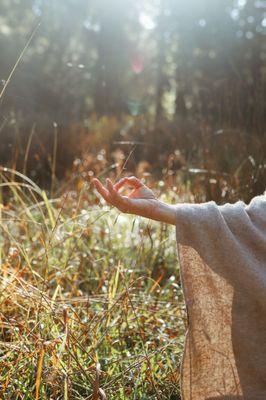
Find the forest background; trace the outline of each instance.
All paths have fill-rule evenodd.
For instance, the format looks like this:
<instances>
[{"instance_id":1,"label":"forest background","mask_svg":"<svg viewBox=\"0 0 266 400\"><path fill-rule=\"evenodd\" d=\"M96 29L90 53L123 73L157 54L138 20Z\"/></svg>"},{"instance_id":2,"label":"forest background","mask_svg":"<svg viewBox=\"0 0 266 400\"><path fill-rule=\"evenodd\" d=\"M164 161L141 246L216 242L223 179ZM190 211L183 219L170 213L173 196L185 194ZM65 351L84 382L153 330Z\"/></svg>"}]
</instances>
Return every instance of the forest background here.
<instances>
[{"instance_id":1,"label":"forest background","mask_svg":"<svg viewBox=\"0 0 266 400\"><path fill-rule=\"evenodd\" d=\"M170 175L186 169L186 179L200 175L196 180L204 181L204 191L198 198L229 200L237 186L245 200L261 192L265 185L264 163L265 159L265 129L266 1L225 0L203 1L192 0L187 3L173 0L149 1L83 1L2 0L0 22L0 70L3 85L32 31L41 22L1 101L0 130L2 139L0 148L1 164L22 167L29 138L32 135L27 164L28 174L45 186L51 177L51 159L56 131L58 136L56 178L63 179L75 162L76 172L84 177L95 172L89 161L97 155L101 162L103 157L112 165L132 153L128 162L129 171L136 172L137 166L159 176L163 173Z\"/></svg>"}]
</instances>

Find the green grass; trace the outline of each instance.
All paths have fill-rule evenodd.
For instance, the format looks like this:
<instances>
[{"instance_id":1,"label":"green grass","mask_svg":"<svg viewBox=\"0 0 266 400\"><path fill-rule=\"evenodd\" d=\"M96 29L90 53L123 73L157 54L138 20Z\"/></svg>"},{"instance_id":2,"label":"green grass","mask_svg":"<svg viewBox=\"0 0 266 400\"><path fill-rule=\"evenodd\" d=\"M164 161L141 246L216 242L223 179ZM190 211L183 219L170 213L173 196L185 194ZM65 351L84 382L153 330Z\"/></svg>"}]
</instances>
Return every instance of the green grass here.
<instances>
[{"instance_id":1,"label":"green grass","mask_svg":"<svg viewBox=\"0 0 266 400\"><path fill-rule=\"evenodd\" d=\"M106 206L97 205L98 201L92 189L85 185L79 193L72 191L57 199L49 200L46 194L26 177L15 175L13 171L1 169L1 196L10 197L0 209L0 256L1 260L0 299L1 303L0 326L0 399L103 399L126 400L162 399L179 400L179 371L182 354L186 321L184 303L180 284L174 226L168 226L130 215L123 215ZM178 201L175 194L169 189L164 198L170 202Z\"/></svg>"}]
</instances>

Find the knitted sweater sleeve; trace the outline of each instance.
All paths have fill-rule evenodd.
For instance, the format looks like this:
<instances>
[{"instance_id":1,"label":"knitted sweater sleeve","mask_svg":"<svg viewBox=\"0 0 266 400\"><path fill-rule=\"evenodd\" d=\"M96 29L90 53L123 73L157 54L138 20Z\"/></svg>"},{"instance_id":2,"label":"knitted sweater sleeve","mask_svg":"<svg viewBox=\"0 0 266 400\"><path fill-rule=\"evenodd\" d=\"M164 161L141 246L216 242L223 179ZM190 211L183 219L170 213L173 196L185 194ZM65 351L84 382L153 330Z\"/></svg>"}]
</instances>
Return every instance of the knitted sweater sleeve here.
<instances>
[{"instance_id":1,"label":"knitted sweater sleeve","mask_svg":"<svg viewBox=\"0 0 266 400\"><path fill-rule=\"evenodd\" d=\"M239 201L233 204L218 205L212 201L200 204L180 204L176 205L176 239L178 245L189 246L196 250L201 257L219 273L230 279L234 273L234 265L239 264L246 264L250 260L254 265L254 257L264 257L265 252L266 238L266 195L256 196L247 206L243 201ZM234 263L236 257L238 262Z\"/></svg>"},{"instance_id":2,"label":"knitted sweater sleeve","mask_svg":"<svg viewBox=\"0 0 266 400\"><path fill-rule=\"evenodd\" d=\"M233 204L217 205L214 201L198 204L176 204L176 233L182 285L184 292L188 316L188 327L181 369L181 384L182 400L216 400L237 399L260 400L266 398L266 343L265 339L266 329L266 195L254 197L249 204L239 201Z\"/></svg>"}]
</instances>

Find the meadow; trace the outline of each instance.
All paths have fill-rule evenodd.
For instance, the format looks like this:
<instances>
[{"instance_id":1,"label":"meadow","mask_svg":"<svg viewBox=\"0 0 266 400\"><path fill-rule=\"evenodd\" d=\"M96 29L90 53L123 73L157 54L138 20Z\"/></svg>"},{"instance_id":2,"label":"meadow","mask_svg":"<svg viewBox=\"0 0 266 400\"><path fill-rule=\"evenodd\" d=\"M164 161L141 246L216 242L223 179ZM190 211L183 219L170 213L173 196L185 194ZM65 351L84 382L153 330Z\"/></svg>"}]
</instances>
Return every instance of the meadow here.
<instances>
[{"instance_id":1,"label":"meadow","mask_svg":"<svg viewBox=\"0 0 266 400\"><path fill-rule=\"evenodd\" d=\"M69 190L54 198L49 198L47 193L26 176L14 170L1 167L1 189L2 197L0 213L1 237L1 326L0 391L2 399L137 399L179 399L179 370L182 357L186 319L185 309L180 281L174 228L132 215L122 215L99 200L88 182L77 190ZM164 188L164 193L159 196L165 201L173 203L180 201L175 190ZM161 180L155 189L161 194L163 184Z\"/></svg>"},{"instance_id":2,"label":"meadow","mask_svg":"<svg viewBox=\"0 0 266 400\"><path fill-rule=\"evenodd\" d=\"M243 135L218 135L216 141L222 151L218 154L211 138L208 144L209 151L204 153L204 145L209 137L201 136L191 161L183 148L168 153L153 153L153 161L145 161L145 147L137 148L138 141L116 143L118 123L115 119L102 118L94 127L94 134L79 136L78 145L85 149L79 158L74 159L72 168L66 170L64 178L59 179L61 160L67 146L74 152L76 135L62 147L55 128L51 152L47 157L48 167L44 171L49 178L42 186L39 169L37 179L32 178L35 151L31 141L33 134L29 135L28 140L9 162L13 168L0 166L0 262L1 266L0 363L0 398L6 400L104 399L153 400L180 400L180 372L187 321L186 311L181 284L175 231L175 227L132 215L122 213L106 204L93 187L91 180L95 175L103 182L108 175L115 182L122 176L136 174L154 191L159 199L170 204L214 200L221 204L241 198L247 202L256 193L262 193L266 177L262 143L255 138L251 142ZM167 137L167 125L165 124L164 141ZM187 137L187 147L192 146ZM242 147L243 153L237 152Z\"/></svg>"}]
</instances>

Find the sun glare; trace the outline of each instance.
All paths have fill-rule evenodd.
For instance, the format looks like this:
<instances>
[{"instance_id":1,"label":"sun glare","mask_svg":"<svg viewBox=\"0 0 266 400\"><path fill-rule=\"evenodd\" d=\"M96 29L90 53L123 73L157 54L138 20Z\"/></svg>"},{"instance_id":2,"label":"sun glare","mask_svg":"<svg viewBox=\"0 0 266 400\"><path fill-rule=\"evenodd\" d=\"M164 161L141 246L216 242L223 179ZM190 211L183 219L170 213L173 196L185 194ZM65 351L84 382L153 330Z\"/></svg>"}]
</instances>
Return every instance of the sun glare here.
<instances>
[{"instance_id":1,"label":"sun glare","mask_svg":"<svg viewBox=\"0 0 266 400\"><path fill-rule=\"evenodd\" d=\"M139 21L140 23L145 29L150 30L154 29L156 25L155 21L154 20L151 16L145 12L141 12L139 16Z\"/></svg>"}]
</instances>

